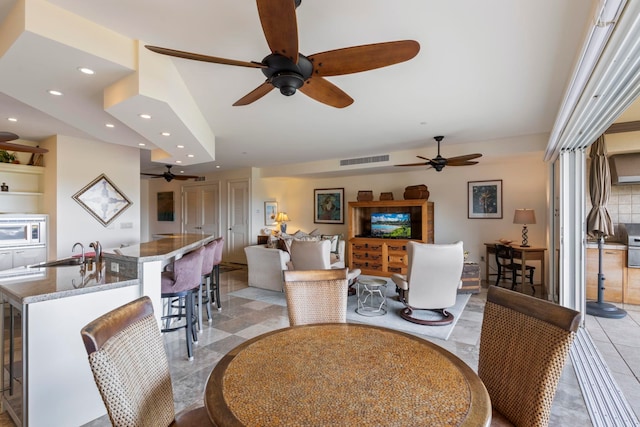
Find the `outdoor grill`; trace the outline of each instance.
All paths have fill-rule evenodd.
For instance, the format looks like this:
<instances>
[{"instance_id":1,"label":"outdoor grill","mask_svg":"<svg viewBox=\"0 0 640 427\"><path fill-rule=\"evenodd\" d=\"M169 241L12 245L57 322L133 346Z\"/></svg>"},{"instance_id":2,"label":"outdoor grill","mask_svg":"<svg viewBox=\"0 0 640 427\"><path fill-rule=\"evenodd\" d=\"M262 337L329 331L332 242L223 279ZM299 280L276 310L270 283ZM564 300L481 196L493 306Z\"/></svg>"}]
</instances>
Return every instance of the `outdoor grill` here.
<instances>
[{"instance_id":1,"label":"outdoor grill","mask_svg":"<svg viewBox=\"0 0 640 427\"><path fill-rule=\"evenodd\" d=\"M630 223L628 224L620 224L619 230L624 242L626 241L628 247L627 266L630 268L640 268L640 224L634 223Z\"/></svg>"}]
</instances>

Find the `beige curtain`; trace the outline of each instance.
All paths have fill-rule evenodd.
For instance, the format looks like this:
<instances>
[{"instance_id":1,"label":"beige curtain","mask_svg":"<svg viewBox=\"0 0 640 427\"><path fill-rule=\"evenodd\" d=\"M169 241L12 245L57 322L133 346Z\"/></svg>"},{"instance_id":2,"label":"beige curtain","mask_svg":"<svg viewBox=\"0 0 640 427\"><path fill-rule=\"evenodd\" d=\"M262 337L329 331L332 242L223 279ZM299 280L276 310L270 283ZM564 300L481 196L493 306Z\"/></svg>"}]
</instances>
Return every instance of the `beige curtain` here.
<instances>
[{"instance_id":1,"label":"beige curtain","mask_svg":"<svg viewBox=\"0 0 640 427\"><path fill-rule=\"evenodd\" d=\"M606 206L608 202L611 191L611 178L604 135L602 135L591 145L590 154L589 190L592 207L587 217L587 232L590 237L596 238L609 236L614 234L614 227Z\"/></svg>"}]
</instances>

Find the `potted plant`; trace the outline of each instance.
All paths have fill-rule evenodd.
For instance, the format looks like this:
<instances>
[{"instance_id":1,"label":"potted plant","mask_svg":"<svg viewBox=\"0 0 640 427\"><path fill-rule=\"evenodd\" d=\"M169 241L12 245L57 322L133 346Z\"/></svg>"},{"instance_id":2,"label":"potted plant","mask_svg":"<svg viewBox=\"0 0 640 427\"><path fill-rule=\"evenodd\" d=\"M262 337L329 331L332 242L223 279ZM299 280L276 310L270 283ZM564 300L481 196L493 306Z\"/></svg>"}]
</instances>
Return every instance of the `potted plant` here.
<instances>
[{"instance_id":1,"label":"potted plant","mask_svg":"<svg viewBox=\"0 0 640 427\"><path fill-rule=\"evenodd\" d=\"M15 154L12 154L5 150L0 150L0 162L9 163L13 163L17 160Z\"/></svg>"}]
</instances>

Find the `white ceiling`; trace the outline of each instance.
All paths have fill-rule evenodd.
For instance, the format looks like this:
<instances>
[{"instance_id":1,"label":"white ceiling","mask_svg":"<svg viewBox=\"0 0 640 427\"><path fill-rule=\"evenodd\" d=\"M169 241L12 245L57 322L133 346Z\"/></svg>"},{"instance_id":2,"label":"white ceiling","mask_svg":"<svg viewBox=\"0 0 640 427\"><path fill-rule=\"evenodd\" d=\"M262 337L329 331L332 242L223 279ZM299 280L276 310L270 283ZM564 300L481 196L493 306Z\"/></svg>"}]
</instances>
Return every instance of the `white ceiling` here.
<instances>
[{"instance_id":1,"label":"white ceiling","mask_svg":"<svg viewBox=\"0 0 640 427\"><path fill-rule=\"evenodd\" d=\"M172 161L189 152L197 153L194 159L184 159L186 164L206 160L206 146L211 133L215 136L215 161L184 167L185 172L202 173L218 165L223 169L270 166L314 160L357 157L414 149L427 156L435 150L432 136L445 135L444 145L488 140L550 132L566 86L592 14L592 1L579 0L402 0L303 0L297 11L300 52L306 55L350 46L411 38L422 45L419 54L411 61L368 72L327 78L356 100L351 106L340 110L317 102L300 93L285 98L275 90L249 106L232 107L233 103L265 81L261 70L164 57L135 47L134 41L242 61L259 61L269 53L253 0L115 0L105 1L69 0L0 0L0 131L16 132L22 139L38 141L56 133L133 146L143 143L149 148L164 146ZM112 94L124 88L140 64L140 87L158 76L155 60L160 65L173 62L178 73L161 75L162 88L181 102L172 103L139 95L105 111ZM23 7L27 10L26 29L21 29L14 18ZM146 108L155 118L142 124L136 115ZM90 77L76 71L79 66L94 67L96 74ZM45 91L56 87L65 94L54 99ZM182 152L167 149L181 143L187 146ZM160 130L170 130L171 137L159 137ZM18 123L7 122L6 117L18 117ZM112 130L105 127L106 121L117 125Z\"/></svg>"}]
</instances>

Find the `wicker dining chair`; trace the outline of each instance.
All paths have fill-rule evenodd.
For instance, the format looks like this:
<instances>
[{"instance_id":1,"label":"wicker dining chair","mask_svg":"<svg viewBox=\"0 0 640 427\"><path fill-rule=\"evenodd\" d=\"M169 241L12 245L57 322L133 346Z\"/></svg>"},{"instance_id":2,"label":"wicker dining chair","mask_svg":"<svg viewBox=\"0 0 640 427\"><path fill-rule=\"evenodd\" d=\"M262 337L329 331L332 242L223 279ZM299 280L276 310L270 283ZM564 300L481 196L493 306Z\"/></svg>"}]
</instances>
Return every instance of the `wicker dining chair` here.
<instances>
[{"instance_id":1,"label":"wicker dining chair","mask_svg":"<svg viewBox=\"0 0 640 427\"><path fill-rule=\"evenodd\" d=\"M348 293L348 269L311 270L292 270L284 271L284 285L289 321L291 326L318 323L345 323Z\"/></svg>"},{"instance_id":2,"label":"wicker dining chair","mask_svg":"<svg viewBox=\"0 0 640 427\"><path fill-rule=\"evenodd\" d=\"M485 385L490 396L492 405L492 426L503 426L542 427L548 425L552 403L563 368L580 321L580 313L576 311L550 302L496 286L489 286L481 332L478 373Z\"/></svg>"},{"instance_id":3,"label":"wicker dining chair","mask_svg":"<svg viewBox=\"0 0 640 427\"><path fill-rule=\"evenodd\" d=\"M107 313L82 328L81 333L95 381L107 410L112 425L116 427L134 426L145 427L156 427L169 426L176 427L213 426L206 410L203 406L175 414L172 386L168 363L161 335L150 298L144 296Z\"/></svg>"}]
</instances>

